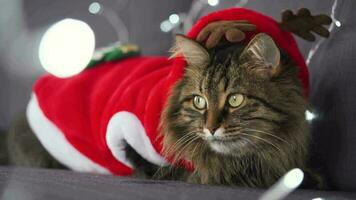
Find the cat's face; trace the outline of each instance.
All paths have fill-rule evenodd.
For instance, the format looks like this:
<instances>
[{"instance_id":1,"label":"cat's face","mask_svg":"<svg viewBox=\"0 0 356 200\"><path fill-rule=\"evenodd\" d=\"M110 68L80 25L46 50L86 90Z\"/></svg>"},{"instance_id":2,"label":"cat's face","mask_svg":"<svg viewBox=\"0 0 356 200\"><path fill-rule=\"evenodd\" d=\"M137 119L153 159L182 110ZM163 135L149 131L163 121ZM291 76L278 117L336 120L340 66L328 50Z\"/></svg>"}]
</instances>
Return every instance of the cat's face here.
<instances>
[{"instance_id":1,"label":"cat's face","mask_svg":"<svg viewBox=\"0 0 356 200\"><path fill-rule=\"evenodd\" d=\"M296 73L283 72L279 50L271 38L264 34L259 34L242 50L234 51L221 62L211 57L207 51L197 43L182 36L177 37L177 47L189 64L183 78L174 89L163 117L163 121L166 133L165 138L165 148L169 151L175 151L184 154L195 154L205 150L225 155L237 155L264 149L270 149L279 150L281 145L288 145L293 137L283 132L283 125L294 116L302 116L305 110L304 99L301 93L301 89L296 78ZM289 100L291 96L294 100Z\"/></svg>"}]
</instances>

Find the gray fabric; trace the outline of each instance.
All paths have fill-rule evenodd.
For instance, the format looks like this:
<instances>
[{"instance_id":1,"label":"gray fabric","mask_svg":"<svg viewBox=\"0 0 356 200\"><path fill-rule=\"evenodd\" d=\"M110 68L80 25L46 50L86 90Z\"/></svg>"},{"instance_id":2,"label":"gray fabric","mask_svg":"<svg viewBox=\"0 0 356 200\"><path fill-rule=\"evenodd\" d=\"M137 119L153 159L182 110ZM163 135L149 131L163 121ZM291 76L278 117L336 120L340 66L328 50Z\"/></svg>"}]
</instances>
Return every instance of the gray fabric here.
<instances>
[{"instance_id":1,"label":"gray fabric","mask_svg":"<svg viewBox=\"0 0 356 200\"><path fill-rule=\"evenodd\" d=\"M340 3L336 17L341 21L342 25L333 32L330 39L326 40L317 53L311 63L310 68L311 94L310 98L313 106L318 114L318 118L313 122L314 146L314 154L312 158L313 162L324 171L331 188L343 190L356 190L356 91L356 25L355 21L356 17L356 1L352 0L342 0Z\"/></svg>"},{"instance_id":2,"label":"gray fabric","mask_svg":"<svg viewBox=\"0 0 356 200\"><path fill-rule=\"evenodd\" d=\"M88 174L81 174L68 171L62 171L38 169L16 168L0 168L0 186L2 193L1 199L8 200L21 200L34 199L38 200L47 199L55 200L64 199L106 200L113 199L137 200L144 199L160 200L179 199L211 200L215 199L248 200L256 200L265 191L259 189L220 187L215 187L189 184L181 182L140 180L131 178L107 176ZM295 200L304 200L319 197L323 197L329 200L336 199L340 200L347 199L356 199L356 193L332 192L327 192L300 190L292 194L288 199Z\"/></svg>"},{"instance_id":3,"label":"gray fabric","mask_svg":"<svg viewBox=\"0 0 356 200\"><path fill-rule=\"evenodd\" d=\"M310 64L311 93L310 98L313 106L319 116L313 123L313 148L312 161L326 176L331 188L341 190L356 190L356 132L356 26L356 0L339 0L339 5L335 14L342 24L321 47ZM159 31L159 23L173 12L187 11L191 2L187 0L174 2L162 0L153 2L141 0L131 1L130 6L126 7L127 0L116 1L111 0L106 3L117 11L129 27L132 41L142 46L145 54L165 54L171 44L172 38L170 34L165 34ZM74 4L68 0L47 2L43 0L34 0L32 1L25 1L23 6L25 23L25 27L31 31L43 27L64 17L71 17L87 20L98 33L97 43L102 46L117 39L115 34L104 19L91 15L86 12L78 13L77 10L85 10L91 1L79 1ZM32 66L28 63L18 61L20 57L8 63L2 58L0 62L0 127L6 128L15 113L24 109L29 97L31 85L42 69L38 66ZM311 8L312 13L330 13L333 0L303 0L299 1L289 0L269 0L267 1L249 1L246 6L279 19L280 11L286 8L295 10L301 7ZM34 183L39 182L43 186L31 185L25 186L20 182L15 182L15 187L25 188L28 193L31 188L37 196L45 189L49 191L48 195L54 195L56 191L45 185L46 181L50 183L49 185L61 188L57 193L64 198L67 192L71 193L75 190L74 186L65 187L66 182L58 177L65 179L72 180L71 176L66 177L67 172L60 172L53 181L51 175L40 176L43 171L37 172L29 177L25 183ZM104 180L117 180L122 188L128 188L128 192L135 196L130 187L133 183L128 181L129 185L124 187L125 179L109 178L100 178L100 184L107 185ZM298 39L298 43L305 57L312 44ZM82 192L85 184L78 181L87 181L80 174L76 183ZM237 1L222 1L220 7L232 7ZM236 193L232 192L227 194L242 195L247 193L245 189L237 189ZM152 183L152 190L144 181L145 191L155 190L156 183ZM88 196L99 197L93 190L84 194ZM106 189L109 193L117 194L115 186L109 186L113 191ZM256 197L256 193L249 190L249 197ZM7 44L0 53L1 55L9 49ZM177 197L183 198L192 193L184 193ZM1 179L12 174L8 172L1 175ZM18 69L16 74L10 73L10 69ZM174 187L175 183L170 182L167 187ZM217 197L219 196L207 192L208 196ZM14 175L18 180L22 180L20 175ZM17 31L10 31L8 35L12 35ZM19 51L20 56L25 55L23 51ZM14 13L23 11L16 11L6 8ZM60 186L53 183L59 180ZM104 190L104 186L100 185L100 190ZM189 187L183 184L180 188ZM13 187L10 179L5 179L11 182L10 186ZM42 177L48 179L40 181ZM160 181L157 185L164 185ZM224 197L221 192L216 193ZM16 32L25 32L23 29ZM26 69L32 72L27 74ZM126 193L121 189L117 191ZM13 23L13 17L9 22ZM38 178L32 178L38 174ZM93 179L97 176L89 176Z\"/></svg>"}]
</instances>

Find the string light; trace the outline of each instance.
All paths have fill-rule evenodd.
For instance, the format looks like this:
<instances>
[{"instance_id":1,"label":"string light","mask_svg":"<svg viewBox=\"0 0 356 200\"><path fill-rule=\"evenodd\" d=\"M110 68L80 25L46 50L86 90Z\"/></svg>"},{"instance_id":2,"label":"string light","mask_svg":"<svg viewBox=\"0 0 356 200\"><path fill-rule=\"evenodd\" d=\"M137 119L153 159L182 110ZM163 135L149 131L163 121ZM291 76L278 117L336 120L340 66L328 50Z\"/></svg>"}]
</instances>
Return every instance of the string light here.
<instances>
[{"instance_id":1,"label":"string light","mask_svg":"<svg viewBox=\"0 0 356 200\"><path fill-rule=\"evenodd\" d=\"M169 32L173 30L176 26L178 26L181 21L180 16L177 14L171 14L168 19L163 21L162 23L161 21L160 28L162 32Z\"/></svg>"},{"instance_id":2,"label":"string light","mask_svg":"<svg viewBox=\"0 0 356 200\"><path fill-rule=\"evenodd\" d=\"M304 174L303 171L297 168L296 168L287 173L283 180L284 185L289 188L292 189L297 188L302 182L304 178Z\"/></svg>"},{"instance_id":3,"label":"string light","mask_svg":"<svg viewBox=\"0 0 356 200\"><path fill-rule=\"evenodd\" d=\"M333 33L331 32L333 31L335 26L337 27L341 27L341 23L340 21L336 19L335 14L336 16L336 10L338 6L338 0L334 0L331 10L331 12L330 16L332 20L334 23L331 24L328 29L329 33ZM318 50L321 45L325 40L326 39L322 38L311 48L309 52L306 60L306 64L309 65L311 61L311 60L315 54Z\"/></svg>"},{"instance_id":4,"label":"string light","mask_svg":"<svg viewBox=\"0 0 356 200\"><path fill-rule=\"evenodd\" d=\"M306 120L311 121L315 119L316 117L316 115L308 110L305 112L305 114Z\"/></svg>"},{"instance_id":5,"label":"string light","mask_svg":"<svg viewBox=\"0 0 356 200\"><path fill-rule=\"evenodd\" d=\"M173 28L173 24L168 20L163 21L160 25L160 28L162 32L170 32Z\"/></svg>"},{"instance_id":6,"label":"string light","mask_svg":"<svg viewBox=\"0 0 356 200\"><path fill-rule=\"evenodd\" d=\"M130 41L129 36L129 32L127 27L120 16L116 10L113 10L113 8L109 6L106 6L105 3L92 2L88 7L88 11L93 14L98 15L98 17L103 17L111 26L115 31L118 38L114 41L119 41L122 43L126 43Z\"/></svg>"},{"instance_id":7,"label":"string light","mask_svg":"<svg viewBox=\"0 0 356 200\"><path fill-rule=\"evenodd\" d=\"M165 19L165 21L161 22L160 27L161 27L161 31L166 32L180 33L184 33L188 31L192 26L193 24L197 19L203 12L203 10L210 6L214 7L219 5L220 4L220 0L194 0L192 3L191 7L188 12L184 13L180 13L179 15L175 14L171 14L168 19L168 21L172 24L168 24ZM240 7L244 7L248 2L248 0L240 0L234 5Z\"/></svg>"},{"instance_id":8,"label":"string light","mask_svg":"<svg viewBox=\"0 0 356 200\"><path fill-rule=\"evenodd\" d=\"M244 7L248 2L248 0L241 0L237 3L236 4L235 6L238 7Z\"/></svg>"},{"instance_id":9,"label":"string light","mask_svg":"<svg viewBox=\"0 0 356 200\"><path fill-rule=\"evenodd\" d=\"M99 14L101 11L102 10L102 6L97 2L94 2L90 4L88 9L90 13L95 14Z\"/></svg>"},{"instance_id":10,"label":"string light","mask_svg":"<svg viewBox=\"0 0 356 200\"><path fill-rule=\"evenodd\" d=\"M217 6L219 4L219 0L208 0L208 4L211 6Z\"/></svg>"},{"instance_id":11,"label":"string light","mask_svg":"<svg viewBox=\"0 0 356 200\"><path fill-rule=\"evenodd\" d=\"M161 22L160 27L162 32L166 32L183 33L190 29L193 24L193 23L197 18L203 9L204 9L209 5L213 6L218 4L220 0L194 0L191 7L187 13L174 14L174 13L169 16L168 20L165 20Z\"/></svg>"},{"instance_id":12,"label":"string light","mask_svg":"<svg viewBox=\"0 0 356 200\"><path fill-rule=\"evenodd\" d=\"M297 189L302 182L304 178L304 174L302 170L298 168L294 168L296 169L293 169L288 172L282 177L273 185L265 192L262 195L259 199L260 200L279 200L283 199L296 189Z\"/></svg>"},{"instance_id":13,"label":"string light","mask_svg":"<svg viewBox=\"0 0 356 200\"><path fill-rule=\"evenodd\" d=\"M179 23L180 19L179 15L177 14L172 14L169 16L169 20L172 24L176 24Z\"/></svg>"}]
</instances>

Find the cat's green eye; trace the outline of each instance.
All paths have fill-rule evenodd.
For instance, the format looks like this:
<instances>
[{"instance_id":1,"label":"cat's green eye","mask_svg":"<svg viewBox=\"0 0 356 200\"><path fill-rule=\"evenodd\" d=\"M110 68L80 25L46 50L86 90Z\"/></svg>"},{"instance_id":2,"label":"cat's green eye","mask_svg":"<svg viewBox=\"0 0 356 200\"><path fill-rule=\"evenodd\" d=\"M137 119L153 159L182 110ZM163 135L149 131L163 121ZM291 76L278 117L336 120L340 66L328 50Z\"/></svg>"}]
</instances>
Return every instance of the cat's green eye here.
<instances>
[{"instance_id":1,"label":"cat's green eye","mask_svg":"<svg viewBox=\"0 0 356 200\"><path fill-rule=\"evenodd\" d=\"M194 96L193 101L193 103L194 107L195 107L200 110L202 110L206 108L207 104L206 100L202 97L200 96Z\"/></svg>"},{"instance_id":2,"label":"cat's green eye","mask_svg":"<svg viewBox=\"0 0 356 200\"><path fill-rule=\"evenodd\" d=\"M241 94L232 94L234 95L230 95L228 99L228 103L231 107L236 108L240 106L241 106L244 101L244 96Z\"/></svg>"}]
</instances>

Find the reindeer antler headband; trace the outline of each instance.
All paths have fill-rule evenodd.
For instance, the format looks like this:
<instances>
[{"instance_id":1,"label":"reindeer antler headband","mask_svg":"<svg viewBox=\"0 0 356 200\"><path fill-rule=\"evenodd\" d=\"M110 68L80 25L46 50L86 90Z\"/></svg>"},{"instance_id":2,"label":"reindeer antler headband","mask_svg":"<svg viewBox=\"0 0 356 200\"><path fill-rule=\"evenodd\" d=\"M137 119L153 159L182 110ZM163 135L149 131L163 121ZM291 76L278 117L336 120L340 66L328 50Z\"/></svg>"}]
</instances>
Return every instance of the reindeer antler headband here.
<instances>
[{"instance_id":1,"label":"reindeer antler headband","mask_svg":"<svg viewBox=\"0 0 356 200\"><path fill-rule=\"evenodd\" d=\"M332 20L328 15L322 14L313 16L308 9L304 8L300 8L295 15L291 10L287 10L282 13L282 20L279 24L282 30L291 32L300 37L306 40L311 41L315 41L315 36L311 33L313 32L323 37L329 37L329 31L322 25L327 25L331 24ZM245 20L237 20L235 21L221 21L213 22L204 27L197 37L197 42L205 43L205 47L209 49L216 46L220 42L223 37L228 41L232 43L239 42L245 39L245 31L254 31L257 27Z\"/></svg>"}]
</instances>

